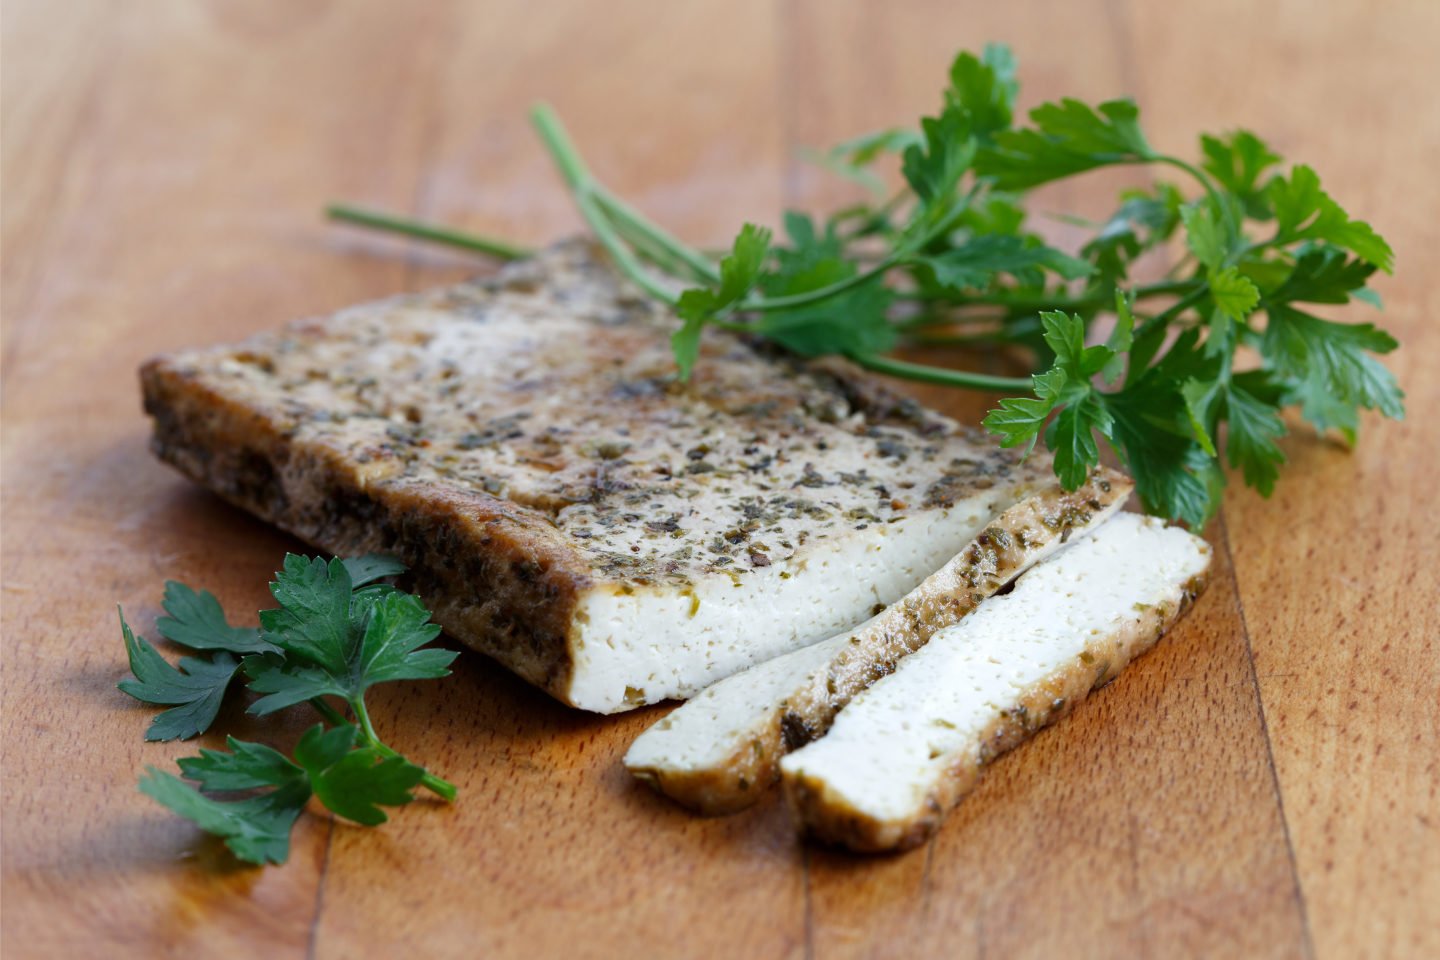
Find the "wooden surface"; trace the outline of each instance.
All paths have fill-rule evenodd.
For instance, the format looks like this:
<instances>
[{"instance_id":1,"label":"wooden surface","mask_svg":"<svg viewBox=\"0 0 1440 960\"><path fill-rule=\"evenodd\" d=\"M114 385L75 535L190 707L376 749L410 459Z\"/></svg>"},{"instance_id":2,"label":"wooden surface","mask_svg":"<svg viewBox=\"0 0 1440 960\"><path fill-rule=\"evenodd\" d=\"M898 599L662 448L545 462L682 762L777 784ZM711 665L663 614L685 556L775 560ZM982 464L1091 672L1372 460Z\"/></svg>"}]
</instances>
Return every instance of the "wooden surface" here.
<instances>
[{"instance_id":1,"label":"wooden surface","mask_svg":"<svg viewBox=\"0 0 1440 960\"><path fill-rule=\"evenodd\" d=\"M1437 294L1440 6L1433 3L862 3L833 0L729 0L723 3L425 2L6 0L3 6L3 851L0 945L5 957L733 956L738 957L1226 956L1429 957L1440 955L1440 644L1440 539L1430 512L1440 465ZM1389 360L1410 398L1404 424L1369 419L1354 453L1299 430L1283 444L1291 462L1271 502L1236 487L1208 534L1219 550L1214 586L1178 631L1070 718L1001 761L927 848L893 859L863 860L797 844L778 802L725 820L694 820L628 780L618 758L658 710L608 719L565 710L478 656L464 656L448 681L379 691L372 709L397 746L460 784L454 807L419 802L376 831L305 817L286 867L240 870L217 845L134 791L137 773L195 748L141 742L147 712L114 689L125 668L114 602L149 627L166 577L210 587L234 610L265 605L264 582L292 541L190 486L149 457L134 370L152 352L225 340L359 300L447 281L479 268L474 260L323 226L321 204L348 198L541 244L579 225L525 123L531 101L553 101L603 178L691 241L718 244L745 218L774 221L782 205L826 207L847 194L796 160L796 149L913 118L934 105L950 55L994 38L1013 42L1022 58L1025 97L1135 95L1154 143L1191 154L1196 131L1246 125L1320 169L1333 193L1384 231L1398 250L1398 277L1379 282L1401 350ZM1099 213L1116 182L1099 176L1053 198L1055 207ZM223 727L282 743L296 728L248 723L235 709ZM990 398L928 394L974 417Z\"/></svg>"}]
</instances>

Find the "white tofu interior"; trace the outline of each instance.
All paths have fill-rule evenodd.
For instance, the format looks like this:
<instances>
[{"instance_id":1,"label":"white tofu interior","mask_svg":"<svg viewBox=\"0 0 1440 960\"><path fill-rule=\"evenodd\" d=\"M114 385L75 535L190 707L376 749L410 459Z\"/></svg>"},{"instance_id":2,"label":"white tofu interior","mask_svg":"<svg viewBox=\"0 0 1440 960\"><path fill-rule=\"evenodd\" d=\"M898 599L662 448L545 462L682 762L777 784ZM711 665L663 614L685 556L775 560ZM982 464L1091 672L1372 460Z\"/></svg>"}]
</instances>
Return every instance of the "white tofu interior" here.
<instances>
[{"instance_id":1,"label":"white tofu interior","mask_svg":"<svg viewBox=\"0 0 1440 960\"><path fill-rule=\"evenodd\" d=\"M665 699L688 697L739 671L841 633L870 618L876 607L897 601L967 545L1000 512L1017 499L1018 491L993 489L945 508L812 543L794 556L739 578L711 574L685 590L667 586L632 588L628 593L599 588L585 597L576 618L581 626L570 693L572 704L593 711L610 712Z\"/></svg>"},{"instance_id":2,"label":"white tofu interior","mask_svg":"<svg viewBox=\"0 0 1440 960\"><path fill-rule=\"evenodd\" d=\"M827 735L784 758L781 774L823 783L826 795L877 820L904 820L914 815L937 784L958 763L978 761L982 732L1000 713L1016 706L1026 690L1069 668L1088 649L1112 635L1123 635L1159 603L1178 603L1182 586L1208 565L1208 545L1186 532L1134 514L1121 514L1023 575L1010 593L988 599L959 624L935 634L926 646L902 660L893 674L876 682L841 711Z\"/></svg>"}]
</instances>

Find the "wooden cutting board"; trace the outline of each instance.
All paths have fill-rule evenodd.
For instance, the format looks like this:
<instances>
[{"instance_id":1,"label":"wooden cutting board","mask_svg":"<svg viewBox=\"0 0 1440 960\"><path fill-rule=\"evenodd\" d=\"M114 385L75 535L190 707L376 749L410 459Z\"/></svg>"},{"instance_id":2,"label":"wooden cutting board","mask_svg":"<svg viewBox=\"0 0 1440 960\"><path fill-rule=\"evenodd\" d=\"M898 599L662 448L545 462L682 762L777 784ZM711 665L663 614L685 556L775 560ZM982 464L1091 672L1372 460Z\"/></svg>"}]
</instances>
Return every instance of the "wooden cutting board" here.
<instances>
[{"instance_id":1,"label":"wooden cutting board","mask_svg":"<svg viewBox=\"0 0 1440 960\"><path fill-rule=\"evenodd\" d=\"M732 0L723 3L425 2L7 0L3 20L3 947L4 957L652 957L1440 956L1440 680L1436 417L1440 415L1436 282L1440 8L1434 2L966 4ZM903 857L865 860L797 843L777 802L730 819L695 820L630 781L618 763L628 741L665 708L607 719L563 709L479 656L464 656L449 680L379 691L372 709L396 746L459 783L455 806L419 802L376 831L305 817L286 866L251 870L134 790L144 764L167 766L195 745L142 743L148 712L114 689L125 668L114 603L149 628L166 577L212 588L232 610L264 606L266 577L295 543L184 482L149 457L134 370L152 352L236 338L294 318L488 269L483 262L322 225L321 204L344 198L540 244L579 227L525 121L532 100L554 102L602 178L695 243L722 244L744 218L774 222L783 206L823 209L853 196L796 153L933 109L951 54L996 38L1016 45L1028 104L1056 95L1136 95L1154 142L1193 155L1195 132L1244 125L1321 170L1331 190L1394 241L1400 274L1378 284L1403 349L1388 360L1410 397L1405 423L1367 421L1354 453L1299 429L1284 444L1290 464L1272 501L1235 485L1207 534L1218 553L1215 585L1176 633L1071 717L999 763L929 845ZM1054 208L1100 214L1130 170L1045 195ZM243 737L286 741L299 727L248 722L236 709L221 726ZM991 398L931 392L929 400L975 418Z\"/></svg>"}]
</instances>

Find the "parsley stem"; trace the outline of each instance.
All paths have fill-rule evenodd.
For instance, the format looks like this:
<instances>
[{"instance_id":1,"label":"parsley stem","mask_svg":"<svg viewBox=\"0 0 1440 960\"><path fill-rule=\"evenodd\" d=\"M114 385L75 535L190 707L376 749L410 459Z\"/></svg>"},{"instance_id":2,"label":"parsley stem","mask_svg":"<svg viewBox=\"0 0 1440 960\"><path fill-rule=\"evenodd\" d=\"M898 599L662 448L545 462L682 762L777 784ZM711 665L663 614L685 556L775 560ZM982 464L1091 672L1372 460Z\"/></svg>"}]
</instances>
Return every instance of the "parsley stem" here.
<instances>
[{"instance_id":1,"label":"parsley stem","mask_svg":"<svg viewBox=\"0 0 1440 960\"><path fill-rule=\"evenodd\" d=\"M906 342L918 346L931 346L938 347L957 346L961 347L983 345L1011 344L1012 338L999 330L987 333L945 335L913 334L907 337Z\"/></svg>"},{"instance_id":2,"label":"parsley stem","mask_svg":"<svg viewBox=\"0 0 1440 960\"><path fill-rule=\"evenodd\" d=\"M543 103L535 106L531 113L532 123L555 164L573 195L580 213L620 269L638 286L651 296L673 306L677 303L678 295L661 283L637 260L634 253L619 235L596 196L597 186L557 116L549 106Z\"/></svg>"},{"instance_id":3,"label":"parsley stem","mask_svg":"<svg viewBox=\"0 0 1440 960\"><path fill-rule=\"evenodd\" d=\"M1146 323L1146 326L1167 324L1186 310L1200 301L1208 290L1208 283L1202 283L1197 288L1162 312L1156 315Z\"/></svg>"},{"instance_id":4,"label":"parsley stem","mask_svg":"<svg viewBox=\"0 0 1440 960\"><path fill-rule=\"evenodd\" d=\"M1105 288L1094 293L1076 297L1054 296L1039 296L1032 294L1014 294L1004 290L971 296L922 291L898 291L895 296L898 300L949 303L959 306L980 305L1000 306L1020 310L1080 310L1106 307L1113 304L1113 288ZM1138 299L1187 292L1194 286L1194 280L1174 280L1134 286L1131 291Z\"/></svg>"},{"instance_id":5,"label":"parsley stem","mask_svg":"<svg viewBox=\"0 0 1440 960\"><path fill-rule=\"evenodd\" d=\"M324 720L333 726L343 725L347 722L343 715L335 709L321 697L313 697L309 702L321 715Z\"/></svg>"},{"instance_id":6,"label":"parsley stem","mask_svg":"<svg viewBox=\"0 0 1440 960\"><path fill-rule=\"evenodd\" d=\"M505 260L525 259L533 255L533 250L497 239L471 234L386 213L343 204L331 204L324 210L329 219L430 241L458 248L486 254Z\"/></svg>"},{"instance_id":7,"label":"parsley stem","mask_svg":"<svg viewBox=\"0 0 1440 960\"><path fill-rule=\"evenodd\" d=\"M896 265L902 259L897 256L890 256L871 267L848 278L808 292L772 298L758 298L744 301L736 308L741 311L768 312L789 309L824 300L858 286L879 275L883 274Z\"/></svg>"},{"instance_id":8,"label":"parsley stem","mask_svg":"<svg viewBox=\"0 0 1440 960\"><path fill-rule=\"evenodd\" d=\"M673 277L706 284L719 281L712 279L713 267L707 272L703 272L688 260L682 257L674 248L626 217L617 207L609 206L615 199L596 183L593 196L604 213L611 218L618 234L641 257L649 261L665 273Z\"/></svg>"},{"instance_id":9,"label":"parsley stem","mask_svg":"<svg viewBox=\"0 0 1440 960\"><path fill-rule=\"evenodd\" d=\"M1184 171L1197 181L1203 188L1215 208L1224 219L1232 234L1239 234L1239 226L1235 223L1231 206L1223 201L1220 191L1212 179L1201 169L1179 158L1167 155L1159 155L1151 158L1156 162Z\"/></svg>"},{"instance_id":10,"label":"parsley stem","mask_svg":"<svg viewBox=\"0 0 1440 960\"><path fill-rule=\"evenodd\" d=\"M876 355L855 353L846 355L854 362L866 369L908 380L950 386L1007 393L1025 393L1034 389L1031 377L1016 378L995 376L913 363Z\"/></svg>"},{"instance_id":11,"label":"parsley stem","mask_svg":"<svg viewBox=\"0 0 1440 960\"><path fill-rule=\"evenodd\" d=\"M651 296L673 307L679 302L677 294L652 276L646 268L637 260L629 247L625 244L588 190L581 188L575 191L575 200L581 213L601 243L623 272L638 286Z\"/></svg>"},{"instance_id":12,"label":"parsley stem","mask_svg":"<svg viewBox=\"0 0 1440 960\"><path fill-rule=\"evenodd\" d=\"M713 262L703 254L673 236L605 187L590 172L555 111L548 104L540 103L532 108L531 119L547 150L573 192L589 193L624 232L638 235L683 263L699 276L713 283L719 282L719 272Z\"/></svg>"},{"instance_id":13,"label":"parsley stem","mask_svg":"<svg viewBox=\"0 0 1440 960\"><path fill-rule=\"evenodd\" d=\"M362 696L357 696L349 699L350 706L354 712L362 734L367 744L386 757L401 757L399 753L380 741L375 731ZM453 801L457 795L457 788L451 783L427 771L419 783L448 802Z\"/></svg>"},{"instance_id":14,"label":"parsley stem","mask_svg":"<svg viewBox=\"0 0 1440 960\"><path fill-rule=\"evenodd\" d=\"M655 224L621 198L611 192L591 177L591 189L597 199L616 221L618 226L638 234L651 244L679 260L695 274L696 278L712 283L718 283L720 279L718 268L710 257L682 242Z\"/></svg>"},{"instance_id":15,"label":"parsley stem","mask_svg":"<svg viewBox=\"0 0 1440 960\"><path fill-rule=\"evenodd\" d=\"M893 325L902 332L935 327L950 327L984 325L1003 325L1014 318L1002 312L987 312L943 313L930 309L896 320Z\"/></svg>"}]
</instances>

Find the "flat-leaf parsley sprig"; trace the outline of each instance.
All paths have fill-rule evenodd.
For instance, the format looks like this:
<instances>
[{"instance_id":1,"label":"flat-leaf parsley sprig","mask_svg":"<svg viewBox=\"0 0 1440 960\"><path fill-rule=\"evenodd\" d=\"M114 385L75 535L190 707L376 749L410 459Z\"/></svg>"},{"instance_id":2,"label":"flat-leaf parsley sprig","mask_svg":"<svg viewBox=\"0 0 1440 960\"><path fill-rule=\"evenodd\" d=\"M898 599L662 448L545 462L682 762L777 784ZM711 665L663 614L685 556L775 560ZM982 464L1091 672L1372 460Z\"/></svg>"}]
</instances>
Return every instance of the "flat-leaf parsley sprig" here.
<instances>
[{"instance_id":1,"label":"flat-leaf parsley sprig","mask_svg":"<svg viewBox=\"0 0 1440 960\"><path fill-rule=\"evenodd\" d=\"M280 606L260 613L261 628L232 626L213 594L168 581L157 629L163 638L204 656L183 656L174 667L120 617L132 674L118 688L140 701L170 707L156 716L145 736L150 740L188 739L210 728L235 677L243 675L250 690L262 694L247 711L262 716L306 702L323 719L300 738L292 759L266 745L227 738L227 750L207 750L179 760L182 778L150 766L140 782L141 791L220 838L238 858L254 863L283 862L288 856L290 831L312 796L334 813L370 827L388 819L381 807L407 805L420 786L449 801L457 795L453 785L398 754L378 738L365 703L365 692L378 682L446 677L456 652L426 646L441 632L420 600L385 581L405 569L396 559L380 555L328 560L288 555L270 590ZM354 722L325 698L341 700Z\"/></svg>"},{"instance_id":2,"label":"flat-leaf parsley sprig","mask_svg":"<svg viewBox=\"0 0 1440 960\"><path fill-rule=\"evenodd\" d=\"M1016 60L1005 46L993 46L955 57L938 112L913 129L893 129L856 138L816 156L825 167L867 186L873 200L836 212L820 223L804 213L786 212L783 238L747 223L719 262L672 237L612 193L591 174L551 109L535 107L533 123L589 225L621 271L646 293L672 306L681 321L672 338L679 376L687 379L700 359L704 330L714 327L765 337L805 356L841 355L868 369L907 379L1011 394L984 421L1007 447L1043 444L1053 452L1057 476L1073 488L1109 445L1134 477L1147 510L1199 526L1218 508L1226 461L1263 495L1271 493L1284 457L1276 441L1287 431L1281 413L1292 407L1318 431L1336 430L1353 443L1363 408L1403 418L1403 393L1376 356L1397 348L1395 339L1371 323L1344 323L1320 317L1315 307L1381 301L1368 284L1374 272L1393 269L1393 250L1370 225L1345 213L1307 164L1289 166L1253 132L1201 136L1197 162L1157 150L1144 134L1136 104L1121 98L1092 105L1068 98L1038 106L1016 123ZM1074 254L1058 250L1027 226L1026 194L1035 187L1115 166L1144 166L1173 177L1122 192L1112 211ZM1031 378L996 377L898 360L887 354L902 343L949 343L1024 348L1034 360ZM450 243L440 228L336 206L335 218ZM1140 258L1153 250L1182 251L1163 279L1142 282L1132 275ZM897 161L906 188L886 199L876 166ZM524 254L496 241L462 235L463 245L505 256ZM1100 344L1091 333L1100 317L1114 317L1113 333Z\"/></svg>"}]
</instances>

